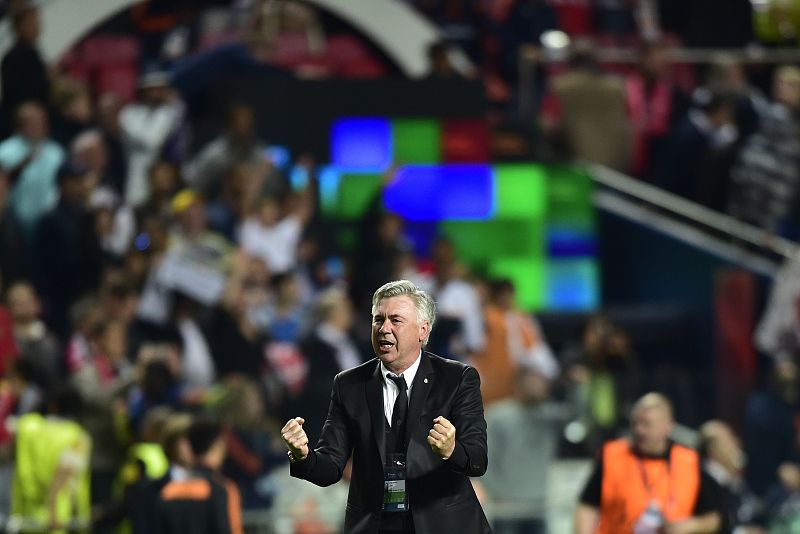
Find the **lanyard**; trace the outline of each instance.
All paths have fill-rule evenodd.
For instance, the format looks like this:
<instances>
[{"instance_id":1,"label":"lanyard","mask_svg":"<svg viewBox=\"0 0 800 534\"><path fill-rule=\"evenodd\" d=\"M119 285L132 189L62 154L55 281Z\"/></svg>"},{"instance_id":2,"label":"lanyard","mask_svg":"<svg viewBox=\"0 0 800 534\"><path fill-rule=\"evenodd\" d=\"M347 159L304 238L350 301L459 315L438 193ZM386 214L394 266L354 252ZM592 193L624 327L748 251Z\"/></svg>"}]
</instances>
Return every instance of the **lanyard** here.
<instances>
[{"instance_id":1,"label":"lanyard","mask_svg":"<svg viewBox=\"0 0 800 534\"><path fill-rule=\"evenodd\" d=\"M672 483L672 475L671 450L669 455L666 460L667 466L667 477L668 501L666 504L665 513L674 508L675 501L674 486ZM641 457L637 457L637 459L643 484L650 500L656 500L653 494L653 486L650 481L645 468L644 463Z\"/></svg>"}]
</instances>

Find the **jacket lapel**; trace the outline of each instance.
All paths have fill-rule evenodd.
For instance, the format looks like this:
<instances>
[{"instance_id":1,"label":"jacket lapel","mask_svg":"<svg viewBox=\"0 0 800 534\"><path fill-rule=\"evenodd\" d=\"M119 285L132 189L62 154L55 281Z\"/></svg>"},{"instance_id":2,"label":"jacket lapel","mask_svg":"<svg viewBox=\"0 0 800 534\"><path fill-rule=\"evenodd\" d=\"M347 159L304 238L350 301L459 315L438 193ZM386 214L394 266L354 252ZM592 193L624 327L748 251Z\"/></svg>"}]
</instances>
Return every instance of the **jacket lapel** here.
<instances>
[{"instance_id":1,"label":"jacket lapel","mask_svg":"<svg viewBox=\"0 0 800 534\"><path fill-rule=\"evenodd\" d=\"M434 381L433 367L427 354L424 351L421 356L420 366L415 376L409 401L409 409L407 423L405 431L405 441L409 444L410 437L414 435L414 432L419 423L419 419Z\"/></svg>"},{"instance_id":2,"label":"jacket lapel","mask_svg":"<svg viewBox=\"0 0 800 534\"><path fill-rule=\"evenodd\" d=\"M383 378L380 371L380 361L377 361L376 368L373 375L367 382L365 386L366 392L366 399L371 418L372 430L381 459L381 466L386 466L385 450L386 446L385 425L385 418L383 396Z\"/></svg>"}]
</instances>

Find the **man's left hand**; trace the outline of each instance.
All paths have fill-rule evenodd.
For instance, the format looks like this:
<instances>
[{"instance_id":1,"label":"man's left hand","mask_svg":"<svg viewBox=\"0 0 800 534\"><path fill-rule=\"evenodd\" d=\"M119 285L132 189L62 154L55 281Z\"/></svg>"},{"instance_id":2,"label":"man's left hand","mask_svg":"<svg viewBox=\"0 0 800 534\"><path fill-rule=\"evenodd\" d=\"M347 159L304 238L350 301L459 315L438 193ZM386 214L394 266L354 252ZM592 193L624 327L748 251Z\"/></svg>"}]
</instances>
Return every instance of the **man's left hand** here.
<instances>
[{"instance_id":1,"label":"man's left hand","mask_svg":"<svg viewBox=\"0 0 800 534\"><path fill-rule=\"evenodd\" d=\"M440 416L434 419L434 424L428 435L427 440L433 452L443 459L448 459L452 455L455 448L455 442L456 430L452 423L443 416Z\"/></svg>"}]
</instances>

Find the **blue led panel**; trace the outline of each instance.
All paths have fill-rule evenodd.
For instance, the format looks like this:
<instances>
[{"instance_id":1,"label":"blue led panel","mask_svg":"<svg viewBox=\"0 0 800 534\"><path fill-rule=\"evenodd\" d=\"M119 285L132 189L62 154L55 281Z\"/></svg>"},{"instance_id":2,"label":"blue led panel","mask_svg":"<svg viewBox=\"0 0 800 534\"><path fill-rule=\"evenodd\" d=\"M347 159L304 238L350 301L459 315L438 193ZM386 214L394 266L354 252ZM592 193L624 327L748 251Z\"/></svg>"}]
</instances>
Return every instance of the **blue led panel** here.
<instances>
[{"instance_id":1,"label":"blue led panel","mask_svg":"<svg viewBox=\"0 0 800 534\"><path fill-rule=\"evenodd\" d=\"M319 200L322 212L327 215L333 215L339 203L339 191L341 179L341 173L335 168L331 166L325 166L319 169L318 176Z\"/></svg>"},{"instance_id":2,"label":"blue led panel","mask_svg":"<svg viewBox=\"0 0 800 534\"><path fill-rule=\"evenodd\" d=\"M392 162L393 156L391 125L390 120L379 118L349 118L337 120L332 126L331 135L331 163L344 172L365 172L370 173L383 172L388 169Z\"/></svg>"},{"instance_id":3,"label":"blue led panel","mask_svg":"<svg viewBox=\"0 0 800 534\"><path fill-rule=\"evenodd\" d=\"M494 202L494 186L491 166L480 164L454 164L450 165L408 165L399 168L394 181L385 188L383 199L385 208L412 221L471 220L489 219L492 215Z\"/></svg>"},{"instance_id":4,"label":"blue led panel","mask_svg":"<svg viewBox=\"0 0 800 534\"><path fill-rule=\"evenodd\" d=\"M574 311L595 309L599 303L597 263L593 257L583 259L574 259L552 260L548 261L546 269L547 309L563 311Z\"/></svg>"}]
</instances>

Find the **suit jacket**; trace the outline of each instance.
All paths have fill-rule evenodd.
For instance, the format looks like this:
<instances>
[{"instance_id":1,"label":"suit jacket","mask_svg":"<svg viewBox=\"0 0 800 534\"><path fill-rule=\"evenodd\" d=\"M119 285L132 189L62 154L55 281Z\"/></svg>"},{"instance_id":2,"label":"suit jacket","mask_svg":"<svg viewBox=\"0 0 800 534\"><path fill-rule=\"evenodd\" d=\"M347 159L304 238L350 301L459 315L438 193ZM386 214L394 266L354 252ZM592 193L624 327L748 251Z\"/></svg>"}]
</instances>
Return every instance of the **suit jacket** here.
<instances>
[{"instance_id":1,"label":"suit jacket","mask_svg":"<svg viewBox=\"0 0 800 534\"><path fill-rule=\"evenodd\" d=\"M415 530L418 534L475 533L491 533L490 528L468 477L482 476L487 468L487 437L478 372L472 367L424 352L411 391L406 429L408 441L406 476L406 487ZM291 464L291 475L321 486L333 485L340 479L345 465L352 451L353 465L344 529L347 534L370 534L379 532L381 518L385 457L385 419L383 397L383 380L378 359L372 359L364 364L338 374L334 380L328 415L316 448L311 450L307 459ZM436 416L445 416L456 427L456 446L452 456L445 461L434 454L426 440Z\"/></svg>"}]
</instances>

